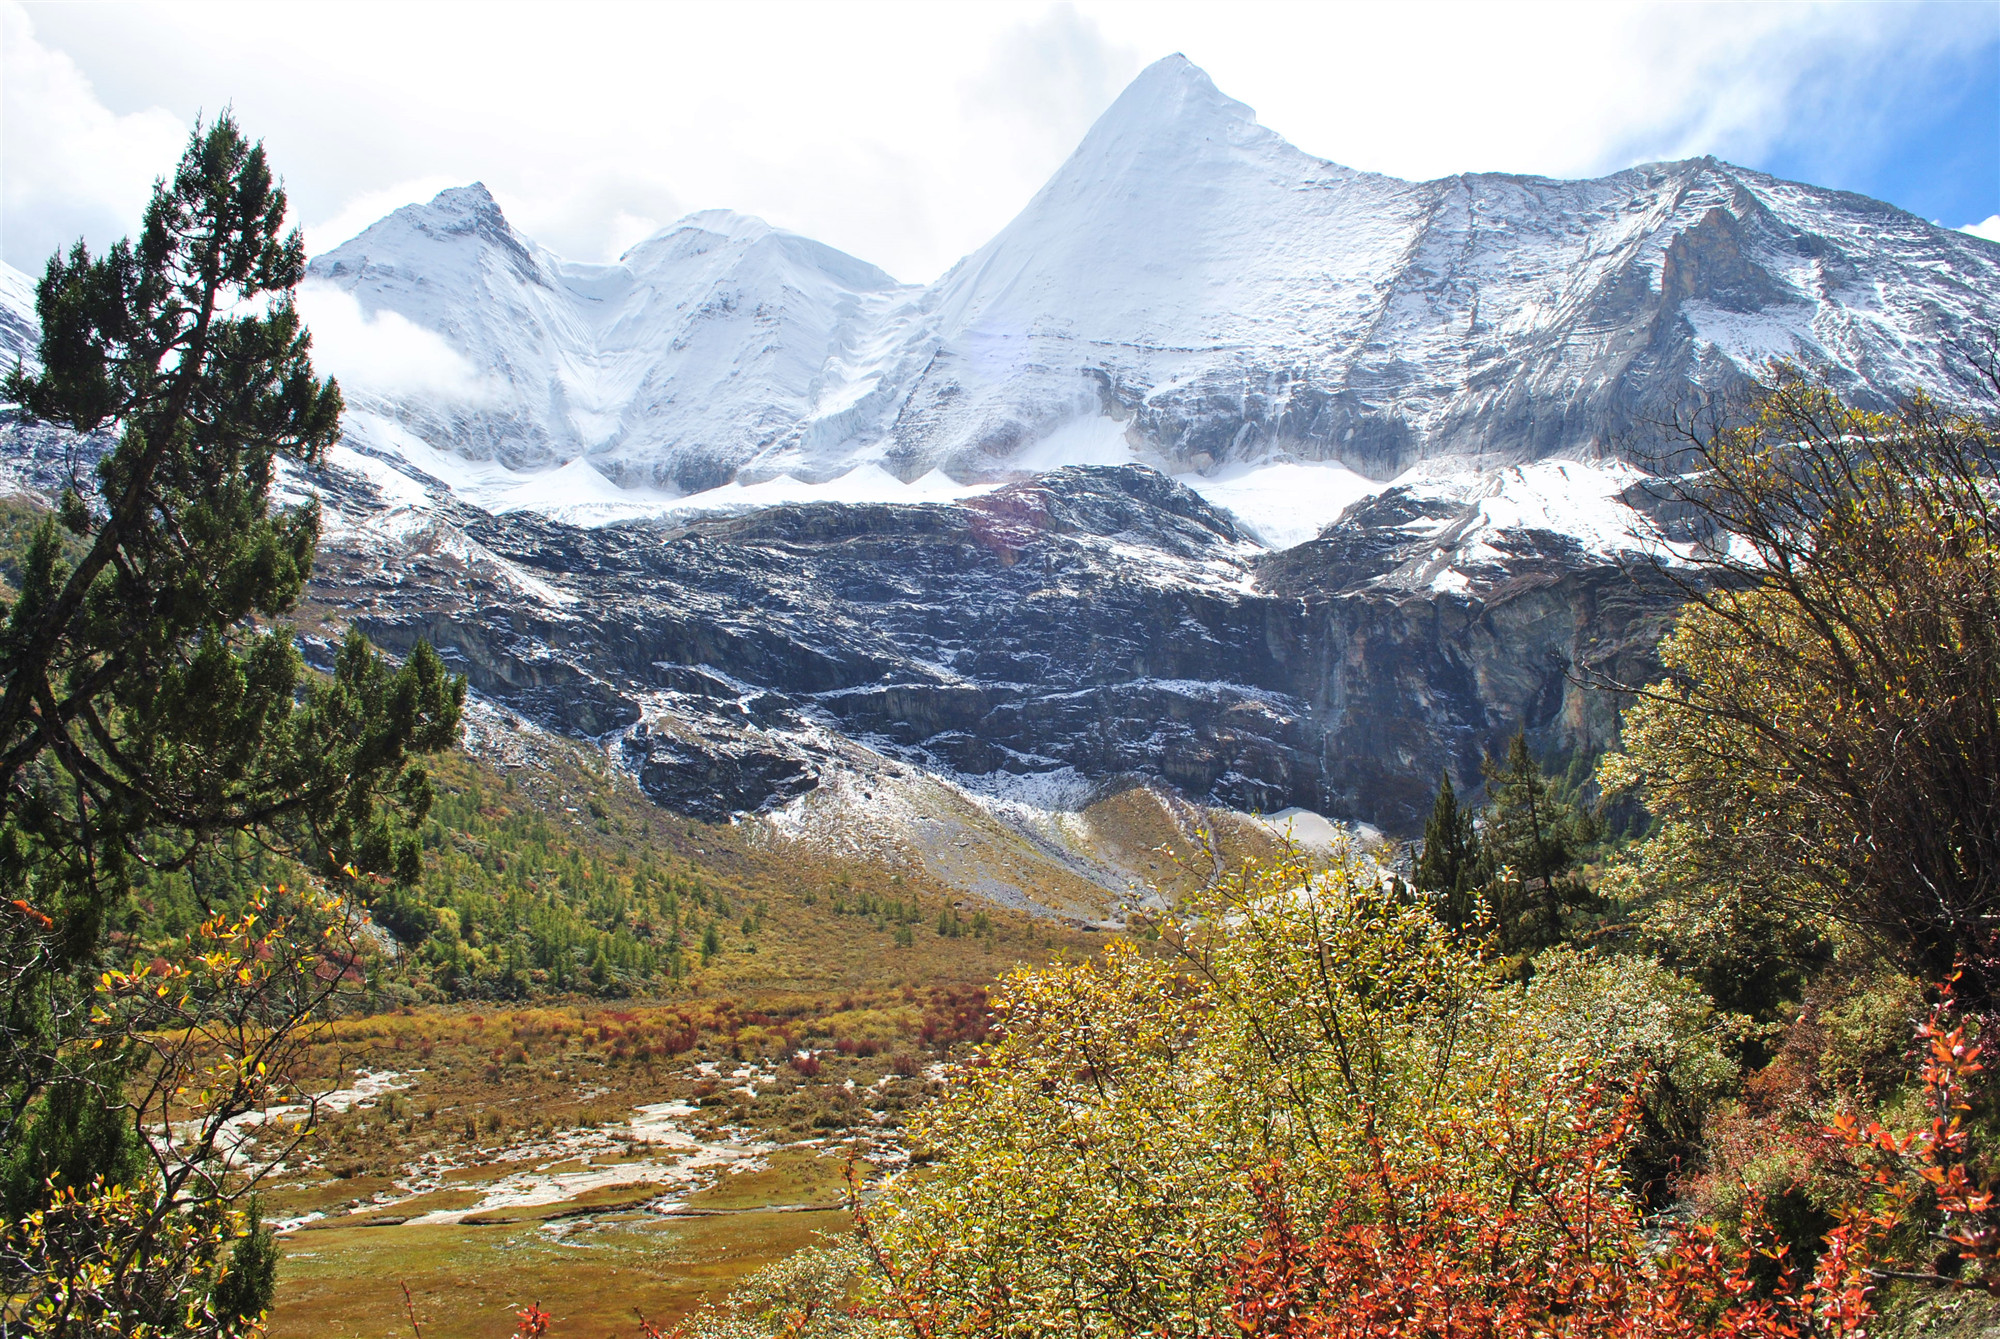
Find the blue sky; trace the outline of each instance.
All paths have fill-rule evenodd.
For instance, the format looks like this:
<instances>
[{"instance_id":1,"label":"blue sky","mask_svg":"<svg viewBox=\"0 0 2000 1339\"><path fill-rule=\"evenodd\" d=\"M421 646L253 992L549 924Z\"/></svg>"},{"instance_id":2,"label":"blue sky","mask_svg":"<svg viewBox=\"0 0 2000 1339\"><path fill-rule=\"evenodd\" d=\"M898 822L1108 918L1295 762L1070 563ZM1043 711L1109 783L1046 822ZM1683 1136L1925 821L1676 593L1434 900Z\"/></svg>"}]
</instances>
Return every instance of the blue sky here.
<instances>
[{"instance_id":1,"label":"blue sky","mask_svg":"<svg viewBox=\"0 0 2000 1339\"><path fill-rule=\"evenodd\" d=\"M2000 214L2000 4L1973 5L1963 47L1954 56L1906 72L1861 105L1828 89L1801 100L1800 113L1788 119L1783 131L1752 165L1782 176L1867 194L1953 227ZM1831 106L1833 116L1820 120L1815 109Z\"/></svg>"},{"instance_id":2,"label":"blue sky","mask_svg":"<svg viewBox=\"0 0 2000 1339\"><path fill-rule=\"evenodd\" d=\"M79 233L99 246L132 229L153 178L172 162L195 116L232 103L249 132L265 138L315 250L337 243L396 206L480 178L527 233L577 259L606 259L688 211L734 207L855 253L907 280L926 281L987 239L1015 213L1140 67L1180 50L1300 148L1356 167L1420 179L1473 169L1592 176L1643 161L1711 154L1790 177L1873 195L1955 228L2000 216L2000 0L1947 4L1292 3L1288 0L1131 0L689 4L595 3L250 3L246 0L27 5L0 0L0 258L27 270Z\"/></svg>"}]
</instances>

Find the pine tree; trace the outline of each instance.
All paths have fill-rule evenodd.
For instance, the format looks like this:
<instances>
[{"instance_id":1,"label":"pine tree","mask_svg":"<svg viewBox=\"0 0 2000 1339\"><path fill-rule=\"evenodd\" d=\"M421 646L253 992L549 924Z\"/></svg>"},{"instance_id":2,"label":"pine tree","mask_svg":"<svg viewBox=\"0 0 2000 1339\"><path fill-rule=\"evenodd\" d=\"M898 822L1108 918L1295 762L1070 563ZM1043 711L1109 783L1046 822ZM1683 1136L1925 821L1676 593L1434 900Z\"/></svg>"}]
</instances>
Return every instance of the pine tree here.
<instances>
[{"instance_id":1,"label":"pine tree","mask_svg":"<svg viewBox=\"0 0 2000 1339\"><path fill-rule=\"evenodd\" d=\"M279 458L312 463L338 438L342 400L334 382L317 380L292 294L305 269L299 232L281 233L287 202L264 157L227 115L194 133L175 174L157 185L139 237L95 258L82 243L51 259L37 289L39 369L16 366L3 388L24 417L116 438L90 478L79 474L29 540L17 599L0 613L0 885L14 902L0 922L0 1149L0 1208L15 1221L59 1192L128 1187L161 1197L118 1257L132 1263L185 1222L220 1222L220 1189L146 1146L118 1098L142 1049L94 1031L92 994L132 888L146 872L197 870L244 834L352 891L349 868L408 883L419 873L415 830L433 796L418 756L454 742L464 688L421 643L399 670L350 633L328 678L310 678L283 618L297 603L314 560L320 525L316 504L273 509L269 492ZM268 1242L254 1235L236 1249L238 1283L210 1298L222 1329L251 1324L269 1299ZM213 1287L222 1265L213 1259L173 1287ZM201 1309L177 1292L159 1314L194 1315ZM126 1122L74 1121L77 1104Z\"/></svg>"},{"instance_id":2,"label":"pine tree","mask_svg":"<svg viewBox=\"0 0 2000 1339\"><path fill-rule=\"evenodd\" d=\"M1441 773L1440 785L1432 813L1425 827L1422 849L1415 872L1415 886L1429 896L1442 921L1462 930L1474 920L1474 894L1485 876L1472 811L1459 807L1449 773Z\"/></svg>"},{"instance_id":3,"label":"pine tree","mask_svg":"<svg viewBox=\"0 0 2000 1339\"><path fill-rule=\"evenodd\" d=\"M1593 903L1591 891L1573 872L1587 829L1587 819L1558 789L1529 750L1522 732L1512 738L1504 763L1489 758L1484 766L1489 795L1482 844L1493 875L1487 889L1497 920L1501 949L1511 954L1530 954L1563 941L1570 911Z\"/></svg>"}]
</instances>

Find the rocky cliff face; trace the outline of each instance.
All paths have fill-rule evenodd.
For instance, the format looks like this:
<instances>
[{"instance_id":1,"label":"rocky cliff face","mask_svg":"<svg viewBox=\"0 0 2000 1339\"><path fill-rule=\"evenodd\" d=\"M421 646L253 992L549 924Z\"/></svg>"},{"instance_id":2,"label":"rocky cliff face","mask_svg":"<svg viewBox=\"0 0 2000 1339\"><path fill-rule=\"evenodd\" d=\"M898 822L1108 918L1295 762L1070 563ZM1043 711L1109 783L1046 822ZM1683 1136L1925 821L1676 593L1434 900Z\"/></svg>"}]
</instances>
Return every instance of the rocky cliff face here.
<instances>
[{"instance_id":1,"label":"rocky cliff face","mask_svg":"<svg viewBox=\"0 0 2000 1339\"><path fill-rule=\"evenodd\" d=\"M498 518L467 510L401 528L364 487L349 487L317 589L319 598L392 649L429 638L484 696L548 727L600 739L663 805L712 819L785 805L836 772L915 767L988 795L1033 794L1038 783L1150 778L1209 804L1268 812L1296 806L1406 830L1419 823L1440 769L1474 786L1479 758L1522 725L1544 746L1592 746L1610 738L1614 707L1576 682L1583 667L1641 675L1667 605L1663 589L1550 534L1520 533L1505 554L1465 565L1465 589L1439 590L1431 570L1440 532L1475 509L1385 497L1315 542L1274 556L1245 539L1227 515L1159 473L1135 467L1071 467L955 505L790 506L683 527L570 528L528 514Z\"/></svg>"}]
</instances>

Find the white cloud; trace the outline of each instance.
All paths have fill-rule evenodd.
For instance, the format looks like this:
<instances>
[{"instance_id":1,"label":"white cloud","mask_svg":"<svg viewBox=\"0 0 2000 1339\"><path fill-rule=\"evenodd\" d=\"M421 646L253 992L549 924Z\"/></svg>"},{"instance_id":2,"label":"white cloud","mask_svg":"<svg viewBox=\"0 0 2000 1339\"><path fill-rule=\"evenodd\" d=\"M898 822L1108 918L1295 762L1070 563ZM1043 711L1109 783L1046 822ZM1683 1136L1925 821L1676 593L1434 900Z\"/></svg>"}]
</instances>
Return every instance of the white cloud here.
<instances>
[{"instance_id":1,"label":"white cloud","mask_svg":"<svg viewBox=\"0 0 2000 1339\"><path fill-rule=\"evenodd\" d=\"M89 81L69 56L39 43L26 10L12 2L0 4L0 254L23 271L38 275L48 257L83 236L98 251L134 230L155 178L172 166L184 144L189 128L171 112L155 106L116 116L103 105Z\"/></svg>"},{"instance_id":2,"label":"white cloud","mask_svg":"<svg viewBox=\"0 0 2000 1339\"><path fill-rule=\"evenodd\" d=\"M568 172L554 173L538 168L532 182L515 173L497 183L488 183L510 221L527 234L565 257L587 260L612 260L637 242L692 211L656 172L622 164L605 164L583 174Z\"/></svg>"},{"instance_id":3,"label":"white cloud","mask_svg":"<svg viewBox=\"0 0 2000 1339\"><path fill-rule=\"evenodd\" d=\"M1108 42L1098 25L1065 2L1033 22L1026 22L998 35L983 66L970 77L963 102L970 123L1014 150L1017 170L1045 175L1074 149L1090 126L1143 67L1137 46Z\"/></svg>"},{"instance_id":4,"label":"white cloud","mask_svg":"<svg viewBox=\"0 0 2000 1339\"><path fill-rule=\"evenodd\" d=\"M311 334L314 368L320 375L334 375L348 390L394 397L424 396L468 407L486 403L497 393L497 388L437 333L417 325L394 311L364 312L353 296L344 290L321 283L307 283L297 293L298 308Z\"/></svg>"},{"instance_id":5,"label":"white cloud","mask_svg":"<svg viewBox=\"0 0 2000 1339\"><path fill-rule=\"evenodd\" d=\"M55 237L80 226L16 192L16 154L35 158L43 141L75 147L39 155L49 191L61 186L58 162L121 186L84 193L132 227L146 184L178 151L167 123L231 102L248 130L266 139L316 248L441 184L483 180L523 231L574 259L610 259L651 229L697 208L733 207L852 252L907 280L926 281L991 237L1036 191L1137 67L1180 50L1299 147L1353 166L1419 179L1475 169L1577 175L1708 152L1742 160L1802 138L1834 155L1893 130L1895 109L1921 96L1927 74L1991 41L1991 7L1977 5L1389 4L1106 0L998 5L907 3L551 6L491 0L475 11L459 6L188 0L173 4L38 6L32 35L18 8L7 9L7 209ZM69 91L38 113L35 145L16 115L16 63L66 69ZM102 126L121 127L120 152L83 142ZM10 231L5 256L18 265L41 263Z\"/></svg>"},{"instance_id":6,"label":"white cloud","mask_svg":"<svg viewBox=\"0 0 2000 1339\"><path fill-rule=\"evenodd\" d=\"M1965 225L1958 230L1990 241L2000 242L2000 213L1987 217L1983 222Z\"/></svg>"}]
</instances>

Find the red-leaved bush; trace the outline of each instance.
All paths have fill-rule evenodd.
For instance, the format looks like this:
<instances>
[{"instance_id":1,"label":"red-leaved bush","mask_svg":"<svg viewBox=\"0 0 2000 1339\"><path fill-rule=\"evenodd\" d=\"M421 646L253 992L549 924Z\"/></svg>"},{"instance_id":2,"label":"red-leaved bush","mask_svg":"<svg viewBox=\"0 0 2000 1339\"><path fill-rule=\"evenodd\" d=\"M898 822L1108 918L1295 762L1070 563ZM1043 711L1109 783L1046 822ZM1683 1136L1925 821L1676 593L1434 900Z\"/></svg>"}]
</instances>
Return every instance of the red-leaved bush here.
<instances>
[{"instance_id":1,"label":"red-leaved bush","mask_svg":"<svg viewBox=\"0 0 2000 1339\"><path fill-rule=\"evenodd\" d=\"M2000 1292L2000 1231L1991 1194L1973 1185L1966 1166L1970 1142L1961 1120L1981 1049L1951 1020L1949 991L1917 1034L1928 1050L1920 1075L1929 1123L1902 1134L1844 1113L1822 1129L1828 1157L1845 1161L1870 1193L1844 1209L1811 1264L1798 1262L1769 1229L1754 1198L1745 1210L1738 1245L1727 1246L1712 1227L1675 1224L1650 1229L1620 1186L1616 1167L1638 1109L1635 1092L1613 1105L1602 1089L1589 1089L1572 1108L1571 1139L1549 1145L1536 1135L1555 1101L1481 1127L1439 1133L1433 1158L1400 1167L1378 1149L1372 1170L1354 1177L1324 1229L1303 1231L1286 1205L1283 1168L1273 1168L1256 1183L1263 1228L1234 1263L1231 1314L1241 1334L1267 1339L1484 1339L1530 1335L1559 1339L1676 1339L1718 1335L1786 1339L1864 1335L1874 1317L1874 1289L1890 1277ZM1913 1266L1902 1259L1912 1244L1939 1254Z\"/></svg>"},{"instance_id":2,"label":"red-leaved bush","mask_svg":"<svg viewBox=\"0 0 2000 1339\"><path fill-rule=\"evenodd\" d=\"M1760 1295L1750 1274L1751 1251L1728 1252L1707 1228L1673 1228L1657 1253L1610 1173L1632 1109L1629 1103L1571 1153L1534 1165L1510 1193L1492 1196L1460 1188L1436 1189L1433 1166L1398 1172L1385 1165L1357 1180L1336 1215L1341 1225L1306 1236L1295 1222L1276 1177L1259 1178L1263 1231L1237 1260L1231 1287L1232 1318L1242 1334L1263 1339L1496 1339L1533 1335L1559 1339L1646 1339L1706 1335L1777 1336L1860 1335L1872 1313L1864 1254L1847 1225L1837 1230L1811 1274L1781 1265L1778 1285Z\"/></svg>"}]
</instances>

